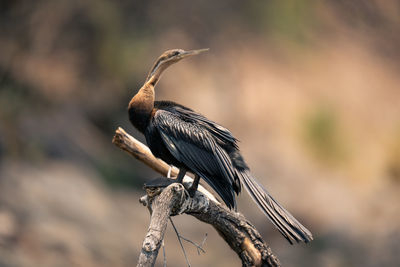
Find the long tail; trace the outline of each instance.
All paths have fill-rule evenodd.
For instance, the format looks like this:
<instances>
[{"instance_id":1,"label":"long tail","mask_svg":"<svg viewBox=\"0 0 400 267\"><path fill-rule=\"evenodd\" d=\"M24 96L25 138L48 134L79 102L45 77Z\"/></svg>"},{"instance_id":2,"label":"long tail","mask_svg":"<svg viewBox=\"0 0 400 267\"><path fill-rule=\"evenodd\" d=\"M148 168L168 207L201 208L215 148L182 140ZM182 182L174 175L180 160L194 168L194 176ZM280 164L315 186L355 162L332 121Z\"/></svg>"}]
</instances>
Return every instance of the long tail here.
<instances>
[{"instance_id":1,"label":"long tail","mask_svg":"<svg viewBox=\"0 0 400 267\"><path fill-rule=\"evenodd\" d=\"M313 240L311 232L302 225L286 210L264 189L262 185L253 178L248 170L243 171L238 171L238 176L248 192L252 198L257 204L260 209L264 212L275 226L288 241L293 244L295 240L297 242L303 242L307 243Z\"/></svg>"}]
</instances>

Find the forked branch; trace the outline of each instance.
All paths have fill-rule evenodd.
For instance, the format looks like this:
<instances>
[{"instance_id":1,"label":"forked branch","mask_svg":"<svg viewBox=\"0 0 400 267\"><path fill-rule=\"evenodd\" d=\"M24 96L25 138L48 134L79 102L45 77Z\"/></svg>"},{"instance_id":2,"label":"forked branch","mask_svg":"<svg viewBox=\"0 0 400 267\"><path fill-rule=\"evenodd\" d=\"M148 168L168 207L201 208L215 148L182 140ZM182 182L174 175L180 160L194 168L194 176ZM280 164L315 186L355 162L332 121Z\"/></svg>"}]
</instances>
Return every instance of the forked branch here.
<instances>
[{"instance_id":1,"label":"forked branch","mask_svg":"<svg viewBox=\"0 0 400 267\"><path fill-rule=\"evenodd\" d=\"M151 219L148 231L145 238L139 258L138 266L153 266L163 239L169 216L173 216L185 213L191 215L204 222L212 225L228 244L239 255L243 266L280 266L279 260L272 252L270 248L263 240L261 236L254 226L241 214L228 209L217 201L205 188L200 187L192 199L185 189L189 187L192 179L185 176L184 185L174 183L165 188L146 188L146 195L142 197L140 201L151 210ZM154 157L146 146L125 132L122 128L118 128L114 137L113 143L166 177L170 166L161 160ZM177 170L175 167L172 171L173 176L177 174Z\"/></svg>"}]
</instances>

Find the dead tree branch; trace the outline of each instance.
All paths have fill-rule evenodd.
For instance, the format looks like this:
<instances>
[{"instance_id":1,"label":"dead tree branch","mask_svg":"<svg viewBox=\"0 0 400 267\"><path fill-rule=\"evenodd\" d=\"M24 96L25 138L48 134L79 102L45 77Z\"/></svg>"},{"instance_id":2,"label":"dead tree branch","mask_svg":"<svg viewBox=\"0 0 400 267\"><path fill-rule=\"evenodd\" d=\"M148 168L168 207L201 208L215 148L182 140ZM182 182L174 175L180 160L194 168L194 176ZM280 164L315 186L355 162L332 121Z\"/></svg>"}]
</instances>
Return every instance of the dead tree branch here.
<instances>
[{"instance_id":1,"label":"dead tree branch","mask_svg":"<svg viewBox=\"0 0 400 267\"><path fill-rule=\"evenodd\" d=\"M147 194L140 199L141 203L148 207L151 212L151 218L149 228L143 243L142 249L137 266L153 266L163 239L169 216L173 216L185 213L191 215L204 222L212 225L228 244L238 255L242 261L243 266L280 266L279 260L272 252L270 248L263 240L261 236L254 226L241 214L228 209L217 201L204 187L200 188L192 199L184 188L190 186L192 179L184 179L184 186L178 183L174 183L165 188L154 187L145 189ZM113 143L152 168L163 175L166 175L169 169L169 165L159 159L155 158L147 147L125 132L122 128L118 128L114 137ZM177 174L176 167L171 173Z\"/></svg>"}]
</instances>

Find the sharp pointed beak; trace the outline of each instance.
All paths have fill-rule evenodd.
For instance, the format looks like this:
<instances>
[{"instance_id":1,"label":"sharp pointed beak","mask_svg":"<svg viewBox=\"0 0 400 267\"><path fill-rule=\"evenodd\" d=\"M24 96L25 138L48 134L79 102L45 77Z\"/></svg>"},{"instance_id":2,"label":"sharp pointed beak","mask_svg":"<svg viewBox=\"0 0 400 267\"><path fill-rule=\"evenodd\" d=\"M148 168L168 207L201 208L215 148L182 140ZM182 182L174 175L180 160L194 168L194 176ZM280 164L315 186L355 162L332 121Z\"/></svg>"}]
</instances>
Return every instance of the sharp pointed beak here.
<instances>
[{"instance_id":1,"label":"sharp pointed beak","mask_svg":"<svg viewBox=\"0 0 400 267\"><path fill-rule=\"evenodd\" d=\"M185 51L182 55L181 53L182 58L190 56L196 55L209 50L209 48L206 48L202 49L195 50Z\"/></svg>"}]
</instances>

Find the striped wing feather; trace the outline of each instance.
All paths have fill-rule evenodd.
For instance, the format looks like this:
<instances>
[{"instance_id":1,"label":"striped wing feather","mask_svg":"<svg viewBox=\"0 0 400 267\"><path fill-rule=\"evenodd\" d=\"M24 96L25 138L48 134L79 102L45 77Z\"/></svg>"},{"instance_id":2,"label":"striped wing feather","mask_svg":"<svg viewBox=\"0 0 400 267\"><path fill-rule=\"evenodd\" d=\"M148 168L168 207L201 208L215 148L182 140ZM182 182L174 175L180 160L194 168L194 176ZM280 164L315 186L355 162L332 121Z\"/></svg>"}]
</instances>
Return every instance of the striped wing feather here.
<instances>
[{"instance_id":1,"label":"striped wing feather","mask_svg":"<svg viewBox=\"0 0 400 267\"><path fill-rule=\"evenodd\" d=\"M185 165L193 172L203 178L220 196L230 209L236 205L233 187L233 177L235 177L235 170L227 153L218 145L215 137L204 127L195 123L183 119L178 114L163 110L158 110L153 117L153 123L159 132L165 145L173 156L179 161Z\"/></svg>"}]
</instances>

